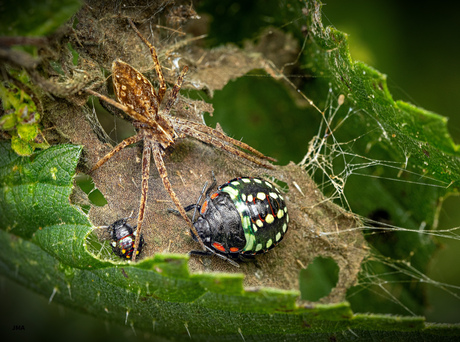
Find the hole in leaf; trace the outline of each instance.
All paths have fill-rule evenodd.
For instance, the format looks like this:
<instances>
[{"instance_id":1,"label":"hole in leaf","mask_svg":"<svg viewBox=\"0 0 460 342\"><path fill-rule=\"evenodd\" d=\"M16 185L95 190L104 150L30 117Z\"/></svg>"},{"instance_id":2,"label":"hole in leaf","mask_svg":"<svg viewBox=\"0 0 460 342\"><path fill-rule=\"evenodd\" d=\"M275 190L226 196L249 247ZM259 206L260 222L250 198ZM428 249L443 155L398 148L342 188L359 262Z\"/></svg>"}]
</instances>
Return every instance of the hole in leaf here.
<instances>
[{"instance_id":1,"label":"hole in leaf","mask_svg":"<svg viewBox=\"0 0 460 342\"><path fill-rule=\"evenodd\" d=\"M80 204L82 205L79 205L81 209L82 209L85 214L88 214L91 208L91 206L90 205L86 205Z\"/></svg>"},{"instance_id":2,"label":"hole in leaf","mask_svg":"<svg viewBox=\"0 0 460 342\"><path fill-rule=\"evenodd\" d=\"M75 67L78 63L79 54L78 53L72 46L71 43L68 43L67 46L68 48L72 54L73 59L72 62L74 66L75 64Z\"/></svg>"},{"instance_id":3,"label":"hole in leaf","mask_svg":"<svg viewBox=\"0 0 460 342\"><path fill-rule=\"evenodd\" d=\"M92 204L96 205L94 206L99 206L101 207L106 205L107 203L107 201L99 189L96 188L88 194L88 198Z\"/></svg>"},{"instance_id":4,"label":"hole in leaf","mask_svg":"<svg viewBox=\"0 0 460 342\"><path fill-rule=\"evenodd\" d=\"M299 276L300 289L301 293L301 299L311 301L317 301L321 298L327 296L336 285L338 280L339 268L335 260L331 258L317 257L310 263L306 269L302 269Z\"/></svg>"},{"instance_id":5,"label":"hole in leaf","mask_svg":"<svg viewBox=\"0 0 460 342\"><path fill-rule=\"evenodd\" d=\"M96 97L91 96L87 103L90 108L94 108L95 111L100 124L109 137L117 144L127 138L136 134L136 131L131 123L109 112L101 103Z\"/></svg>"},{"instance_id":6,"label":"hole in leaf","mask_svg":"<svg viewBox=\"0 0 460 342\"><path fill-rule=\"evenodd\" d=\"M88 198L91 203L96 206L103 206L107 204L107 200L104 197L100 190L96 188L92 179L89 175L79 173L75 178L76 183L81 189L84 192L88 195ZM86 213L86 209L82 206L81 207Z\"/></svg>"}]
</instances>

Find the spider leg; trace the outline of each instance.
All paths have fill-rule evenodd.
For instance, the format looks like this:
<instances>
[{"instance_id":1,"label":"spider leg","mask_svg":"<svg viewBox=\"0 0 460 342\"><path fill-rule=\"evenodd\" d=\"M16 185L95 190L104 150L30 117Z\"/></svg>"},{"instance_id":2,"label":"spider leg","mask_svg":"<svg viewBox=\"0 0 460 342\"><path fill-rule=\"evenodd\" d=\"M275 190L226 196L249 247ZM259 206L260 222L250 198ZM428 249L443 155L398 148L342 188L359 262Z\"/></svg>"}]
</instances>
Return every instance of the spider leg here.
<instances>
[{"instance_id":1,"label":"spider leg","mask_svg":"<svg viewBox=\"0 0 460 342\"><path fill-rule=\"evenodd\" d=\"M182 86L184 78L188 70L188 66L184 66L178 78L169 95L168 100L166 103L162 112L163 115L168 115L172 107L176 101L180 90Z\"/></svg>"},{"instance_id":2,"label":"spider leg","mask_svg":"<svg viewBox=\"0 0 460 342\"><path fill-rule=\"evenodd\" d=\"M90 89L86 89L85 91L92 95L97 97L115 107L123 111L129 115L134 119L141 122L146 124L152 127L156 127L159 126L156 121L152 120L147 117L143 116L138 113L133 109L118 102L108 97L98 93Z\"/></svg>"},{"instance_id":3,"label":"spider leg","mask_svg":"<svg viewBox=\"0 0 460 342\"><path fill-rule=\"evenodd\" d=\"M269 169L274 169L273 165L261 162L260 160L255 157L244 152L230 145L226 144L219 139L218 140L215 136L209 135L186 126L178 128L178 130L185 134L203 142L213 145L219 148L232 154L240 157L250 161L257 165L259 165Z\"/></svg>"},{"instance_id":4,"label":"spider leg","mask_svg":"<svg viewBox=\"0 0 460 342\"><path fill-rule=\"evenodd\" d=\"M128 138L124 140L113 148L113 149L95 164L89 172L91 173L97 169L114 156L114 154L118 152L127 146L131 145L141 140L142 140L143 137L140 133L136 135Z\"/></svg>"},{"instance_id":5,"label":"spider leg","mask_svg":"<svg viewBox=\"0 0 460 342\"><path fill-rule=\"evenodd\" d=\"M159 144L153 144L152 148L154 160L160 176L162 179L165 188L172 200L176 206L180 214L189 225L192 231L197 237L197 239L204 251L206 247L203 242L199 236L196 230L191 221L186 214L186 212L181 204L170 183L168 177L167 172L161 153L161 148Z\"/></svg>"},{"instance_id":6,"label":"spider leg","mask_svg":"<svg viewBox=\"0 0 460 342\"><path fill-rule=\"evenodd\" d=\"M137 225L136 238L134 244L134 249L132 259L133 263L136 260L137 251L140 241L145 210L148 192L148 186L150 170L150 161L151 157L152 145L151 141L146 139L144 142L143 156L142 163L142 172L141 195Z\"/></svg>"},{"instance_id":7,"label":"spider leg","mask_svg":"<svg viewBox=\"0 0 460 342\"><path fill-rule=\"evenodd\" d=\"M166 132L162 126L158 124L155 120L153 120L141 115L133 109L118 102L108 97L98 93L90 89L86 89L86 92L101 99L106 102L125 112L126 113L136 120L142 123L147 125L152 128L155 128L162 132L169 142L174 143L174 138L170 134Z\"/></svg>"},{"instance_id":8,"label":"spider leg","mask_svg":"<svg viewBox=\"0 0 460 342\"><path fill-rule=\"evenodd\" d=\"M166 90L166 84L162 70L158 59L155 47L139 32L137 28L134 24L132 20L128 18L129 23L136 33L147 46L150 50L150 53L154 64L155 70L159 80L159 84L158 95L159 103L161 103L165 94Z\"/></svg>"},{"instance_id":9,"label":"spider leg","mask_svg":"<svg viewBox=\"0 0 460 342\"><path fill-rule=\"evenodd\" d=\"M170 117L170 120L174 122L180 126L186 125L191 126L196 130L206 134L214 136L217 138L251 152L258 157L262 159L266 159L271 161L276 162L276 159L266 156L257 150L241 141L229 137L223 133L216 130L208 126L194 122L192 121L177 117Z\"/></svg>"}]
</instances>

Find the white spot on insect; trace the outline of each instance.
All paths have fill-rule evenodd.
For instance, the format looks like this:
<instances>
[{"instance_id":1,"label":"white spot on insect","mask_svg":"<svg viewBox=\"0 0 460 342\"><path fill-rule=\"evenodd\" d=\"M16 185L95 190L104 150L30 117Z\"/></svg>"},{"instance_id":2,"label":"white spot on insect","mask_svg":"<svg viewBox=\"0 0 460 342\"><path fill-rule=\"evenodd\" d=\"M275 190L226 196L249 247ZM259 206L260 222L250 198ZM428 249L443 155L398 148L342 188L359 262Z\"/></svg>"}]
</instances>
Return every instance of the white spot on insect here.
<instances>
[{"instance_id":1,"label":"white spot on insect","mask_svg":"<svg viewBox=\"0 0 460 342\"><path fill-rule=\"evenodd\" d=\"M140 80L141 80L141 77L138 73L137 75L137 79Z\"/></svg>"},{"instance_id":2,"label":"white spot on insect","mask_svg":"<svg viewBox=\"0 0 460 342\"><path fill-rule=\"evenodd\" d=\"M256 245L255 251L257 252L261 250L262 248L262 243L261 245L260 243Z\"/></svg>"},{"instance_id":3,"label":"white spot on insect","mask_svg":"<svg viewBox=\"0 0 460 342\"><path fill-rule=\"evenodd\" d=\"M238 197L238 190L235 189L229 186L227 186L223 188L222 191L228 193L230 195L231 199L236 200Z\"/></svg>"},{"instance_id":4,"label":"white spot on insect","mask_svg":"<svg viewBox=\"0 0 460 342\"><path fill-rule=\"evenodd\" d=\"M284 197L281 195L279 195L279 198L284 201Z\"/></svg>"},{"instance_id":5,"label":"white spot on insect","mask_svg":"<svg viewBox=\"0 0 460 342\"><path fill-rule=\"evenodd\" d=\"M236 181L232 181L234 182L229 183L235 186L239 186L240 184L240 182Z\"/></svg>"},{"instance_id":6,"label":"white spot on insect","mask_svg":"<svg viewBox=\"0 0 460 342\"><path fill-rule=\"evenodd\" d=\"M241 194L241 199L244 201L246 201L246 196L243 192L243 194Z\"/></svg>"},{"instance_id":7,"label":"white spot on insect","mask_svg":"<svg viewBox=\"0 0 460 342\"><path fill-rule=\"evenodd\" d=\"M271 197L274 199L277 199L278 198L278 194L274 193L275 192L270 192L269 195Z\"/></svg>"},{"instance_id":8,"label":"white spot on insect","mask_svg":"<svg viewBox=\"0 0 460 342\"><path fill-rule=\"evenodd\" d=\"M273 243L272 239L269 239L266 244L266 247L267 249L270 248L270 247Z\"/></svg>"},{"instance_id":9,"label":"white spot on insect","mask_svg":"<svg viewBox=\"0 0 460 342\"><path fill-rule=\"evenodd\" d=\"M115 246L117 245L115 241L112 241L111 244L113 247L117 247Z\"/></svg>"},{"instance_id":10,"label":"white spot on insect","mask_svg":"<svg viewBox=\"0 0 460 342\"><path fill-rule=\"evenodd\" d=\"M254 224L251 226L253 227L253 231L256 232L257 232L258 229L256 225Z\"/></svg>"},{"instance_id":11,"label":"white spot on insect","mask_svg":"<svg viewBox=\"0 0 460 342\"><path fill-rule=\"evenodd\" d=\"M258 192L257 194L257 198L262 201L265 200L266 196L266 194L262 192Z\"/></svg>"},{"instance_id":12,"label":"white spot on insect","mask_svg":"<svg viewBox=\"0 0 460 342\"><path fill-rule=\"evenodd\" d=\"M124 91L122 91L120 92L121 96L124 96L122 97L126 96L126 93Z\"/></svg>"},{"instance_id":13,"label":"white spot on insect","mask_svg":"<svg viewBox=\"0 0 460 342\"><path fill-rule=\"evenodd\" d=\"M287 213L287 206L284 207L284 212Z\"/></svg>"},{"instance_id":14,"label":"white spot on insect","mask_svg":"<svg viewBox=\"0 0 460 342\"><path fill-rule=\"evenodd\" d=\"M265 221L269 224L273 223L274 221L274 216L272 214L268 214L265 218Z\"/></svg>"},{"instance_id":15,"label":"white spot on insect","mask_svg":"<svg viewBox=\"0 0 460 342\"><path fill-rule=\"evenodd\" d=\"M254 195L250 194L247 196L247 200L248 202L252 202L253 200L253 196Z\"/></svg>"},{"instance_id":16,"label":"white spot on insect","mask_svg":"<svg viewBox=\"0 0 460 342\"><path fill-rule=\"evenodd\" d=\"M265 180L265 185L269 187L269 188L273 188L272 184L266 181Z\"/></svg>"},{"instance_id":17,"label":"white spot on insect","mask_svg":"<svg viewBox=\"0 0 460 342\"><path fill-rule=\"evenodd\" d=\"M263 182L259 179L256 178L252 180L255 180L253 181L260 184L261 183Z\"/></svg>"},{"instance_id":18,"label":"white spot on insect","mask_svg":"<svg viewBox=\"0 0 460 342\"><path fill-rule=\"evenodd\" d=\"M281 238L281 234L279 231L276 236L276 241L278 242Z\"/></svg>"},{"instance_id":19,"label":"white spot on insect","mask_svg":"<svg viewBox=\"0 0 460 342\"><path fill-rule=\"evenodd\" d=\"M280 209L281 210L278 210L277 214L277 218L280 219L284 216L284 211Z\"/></svg>"},{"instance_id":20,"label":"white spot on insect","mask_svg":"<svg viewBox=\"0 0 460 342\"><path fill-rule=\"evenodd\" d=\"M127 322L129 314L129 310L126 311L125 320L125 324L126 326Z\"/></svg>"},{"instance_id":21,"label":"white spot on insect","mask_svg":"<svg viewBox=\"0 0 460 342\"><path fill-rule=\"evenodd\" d=\"M245 183L249 183L252 181L248 178L242 178L241 181Z\"/></svg>"},{"instance_id":22,"label":"white spot on insect","mask_svg":"<svg viewBox=\"0 0 460 342\"><path fill-rule=\"evenodd\" d=\"M122 90L126 90L128 88L124 85L122 85L121 88Z\"/></svg>"},{"instance_id":23,"label":"white spot on insect","mask_svg":"<svg viewBox=\"0 0 460 342\"><path fill-rule=\"evenodd\" d=\"M284 233L285 233L287 229L287 225L285 222L282 227Z\"/></svg>"},{"instance_id":24,"label":"white spot on insect","mask_svg":"<svg viewBox=\"0 0 460 342\"><path fill-rule=\"evenodd\" d=\"M289 220L289 214L286 214L286 221L288 224Z\"/></svg>"},{"instance_id":25,"label":"white spot on insect","mask_svg":"<svg viewBox=\"0 0 460 342\"><path fill-rule=\"evenodd\" d=\"M263 222L259 219L256 220L256 224L259 228L263 227Z\"/></svg>"}]
</instances>

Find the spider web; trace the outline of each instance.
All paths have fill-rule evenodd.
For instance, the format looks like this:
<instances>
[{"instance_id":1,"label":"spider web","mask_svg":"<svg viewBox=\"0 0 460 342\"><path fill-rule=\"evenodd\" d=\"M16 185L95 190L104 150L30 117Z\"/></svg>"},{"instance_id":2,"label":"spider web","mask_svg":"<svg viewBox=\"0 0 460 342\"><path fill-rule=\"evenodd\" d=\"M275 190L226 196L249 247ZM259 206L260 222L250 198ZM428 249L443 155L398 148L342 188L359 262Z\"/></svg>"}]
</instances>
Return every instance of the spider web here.
<instances>
[{"instance_id":1,"label":"spider web","mask_svg":"<svg viewBox=\"0 0 460 342\"><path fill-rule=\"evenodd\" d=\"M356 181L349 185L351 179L356 178L361 183L363 178L389 184L402 182L406 186L417 188L422 187L434 188L442 191L448 188L449 184L420 173L409 170L410 156L402 149L402 160L386 160L372 157L372 153L360 154L356 153L356 145L368 135L376 133L384 140L389 140L389 134L382 125L363 110L347 106L344 95L337 95L331 86L326 96L326 108L319 112L323 119L318 128L317 134L310 142L308 151L300 162L318 182L321 189L328 197L350 211L354 211L354 206L347 198L348 186L357 186ZM452 298L453 305L458 305L460 298L460 286L438 281L411 264L411 256L417 250L408 251L407 258L398 259L394 256L383 255L375 247L371 247L371 254L363 265L358 284L349 294L348 299L353 303L354 297L368 293L380 298L387 311L391 307L399 313L413 315L422 314L414 310L409 300L401 295L401 287L414 283L428 285L442 291ZM459 241L459 227L430 230L428 222L420 222L418 229L409 228L393 224L386 213L373 218L361 217L363 225L351 230L362 230L371 246L372 242L381 243L372 237L395 233L414 235L422 239L441 238L447 241ZM360 117L364 115L370 118L369 122L373 122L366 132L356 132L356 136L345 141L339 139L340 130L347 130L347 125L353 125L353 117ZM385 170L379 174L368 172L377 168ZM346 233L342 231L323 233L327 235Z\"/></svg>"},{"instance_id":2,"label":"spider web","mask_svg":"<svg viewBox=\"0 0 460 342\"><path fill-rule=\"evenodd\" d=\"M453 277L437 274L433 267L432 257L441 242L452 246L459 241L459 226L440 229L439 225L442 203L449 192L450 183L435 178L413 158L410 148L394 142L396 132L389 127L374 114L382 110L381 103L370 101L370 107L364 109L346 97L338 87L334 86L334 80L340 79L338 75L320 76L321 82L331 82L323 91L311 90L312 81L289 70L281 78L288 83L292 91L308 103L308 109L315 113L311 116L319 119L317 129L298 165L304 167L316 182L324 195L347 210L360 215L362 223L359 227L333 232L318 233L323 236L345 234L353 230L362 231L372 252L363 265L358 284L348 292L348 298L355 312L391 313L405 315L425 315L434 320L458 321L459 314L457 308L460 298L460 285L442 280ZM216 119L228 133L225 116L236 120L237 110L231 106L220 115L216 107ZM448 298L450 306L438 305L434 292ZM255 78L266 81L267 74L247 74L244 78ZM299 121L283 134L290 137L295 125L304 125ZM239 131L235 130L230 134L241 134L247 142L251 138ZM309 54L305 45L295 60L299 60L302 53ZM299 76L308 86L297 86ZM303 191L294 184L289 191ZM295 148L297 143L292 141L290 147ZM371 295L372 301L365 300ZM294 22L286 22L286 27ZM265 102L259 99L260 106Z\"/></svg>"}]
</instances>

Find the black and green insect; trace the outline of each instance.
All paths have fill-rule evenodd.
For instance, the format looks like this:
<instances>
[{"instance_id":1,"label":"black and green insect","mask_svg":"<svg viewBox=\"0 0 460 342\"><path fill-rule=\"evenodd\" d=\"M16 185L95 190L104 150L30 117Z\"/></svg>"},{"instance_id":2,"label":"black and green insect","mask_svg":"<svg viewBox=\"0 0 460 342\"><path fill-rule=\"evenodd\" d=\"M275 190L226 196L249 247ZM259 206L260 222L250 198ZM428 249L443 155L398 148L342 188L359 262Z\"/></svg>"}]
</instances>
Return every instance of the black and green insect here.
<instances>
[{"instance_id":1,"label":"black and green insect","mask_svg":"<svg viewBox=\"0 0 460 342\"><path fill-rule=\"evenodd\" d=\"M136 236L135 227L130 226L127 222L129 218L124 218L116 221L108 227L108 231L111 237L111 243L112 251L118 256L122 258L128 259L132 259L133 254L134 250L134 243ZM137 250L136 257L141 253L144 243L143 235L141 233L140 242Z\"/></svg>"},{"instance_id":2,"label":"black and green insect","mask_svg":"<svg viewBox=\"0 0 460 342\"><path fill-rule=\"evenodd\" d=\"M198 255L217 255L237 266L231 259L244 259L244 257L264 253L276 246L283 238L288 228L289 216L284 198L279 190L271 183L260 178L246 177L240 177L231 180L217 188L216 192L212 192L216 185L216 179L206 190L206 183L196 204L189 205L184 209L188 211L195 209L192 221L207 250L203 251L192 251L191 254ZM205 194L205 201L200 205L203 194ZM196 242L198 238L191 232L193 238ZM199 215L196 219L197 212Z\"/></svg>"}]
</instances>

